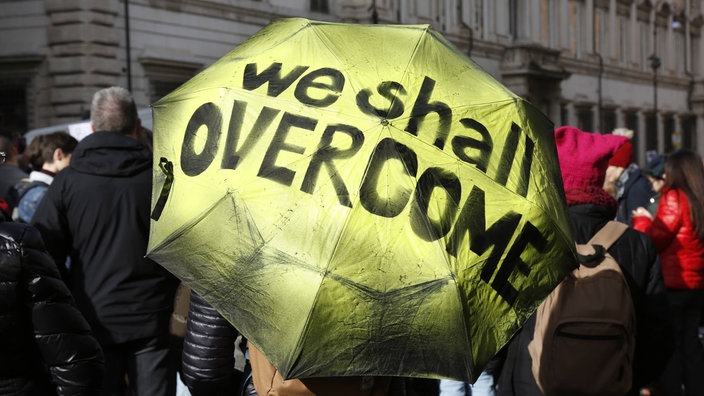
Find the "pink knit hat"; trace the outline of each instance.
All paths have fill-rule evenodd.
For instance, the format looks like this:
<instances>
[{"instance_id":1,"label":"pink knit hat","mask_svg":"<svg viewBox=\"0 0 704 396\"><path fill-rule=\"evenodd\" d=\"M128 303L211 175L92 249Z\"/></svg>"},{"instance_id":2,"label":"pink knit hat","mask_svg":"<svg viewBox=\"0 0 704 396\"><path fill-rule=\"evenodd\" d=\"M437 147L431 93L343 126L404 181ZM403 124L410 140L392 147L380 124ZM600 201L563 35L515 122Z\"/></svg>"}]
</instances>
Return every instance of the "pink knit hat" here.
<instances>
[{"instance_id":1,"label":"pink knit hat","mask_svg":"<svg viewBox=\"0 0 704 396\"><path fill-rule=\"evenodd\" d=\"M613 155L622 145L628 141L628 137L609 134L601 134L585 132L571 126L562 126L555 129L554 133L565 191L575 189L602 188L604 183L606 170Z\"/></svg>"}]
</instances>

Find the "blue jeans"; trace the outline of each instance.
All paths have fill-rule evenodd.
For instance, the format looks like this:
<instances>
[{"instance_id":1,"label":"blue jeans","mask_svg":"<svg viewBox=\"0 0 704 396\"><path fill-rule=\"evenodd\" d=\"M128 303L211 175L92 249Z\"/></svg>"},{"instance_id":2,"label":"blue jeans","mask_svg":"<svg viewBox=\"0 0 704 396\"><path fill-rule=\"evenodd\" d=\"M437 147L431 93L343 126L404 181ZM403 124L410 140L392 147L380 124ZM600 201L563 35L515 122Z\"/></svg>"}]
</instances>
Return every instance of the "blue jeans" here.
<instances>
[{"instance_id":1,"label":"blue jeans","mask_svg":"<svg viewBox=\"0 0 704 396\"><path fill-rule=\"evenodd\" d=\"M440 388L440 396L466 396L470 395L475 396L495 396L494 380L493 376L485 371L483 371L480 375L475 383L471 384L459 381L451 380L440 380L439 390Z\"/></svg>"}]
</instances>

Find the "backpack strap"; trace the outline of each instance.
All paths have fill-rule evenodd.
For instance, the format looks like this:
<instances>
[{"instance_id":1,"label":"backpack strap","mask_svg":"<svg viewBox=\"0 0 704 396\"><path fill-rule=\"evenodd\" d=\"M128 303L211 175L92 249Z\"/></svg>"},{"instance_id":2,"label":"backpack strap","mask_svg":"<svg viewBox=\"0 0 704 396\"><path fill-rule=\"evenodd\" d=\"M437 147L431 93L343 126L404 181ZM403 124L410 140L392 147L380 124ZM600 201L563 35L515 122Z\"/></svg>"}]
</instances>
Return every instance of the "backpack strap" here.
<instances>
[{"instance_id":1,"label":"backpack strap","mask_svg":"<svg viewBox=\"0 0 704 396\"><path fill-rule=\"evenodd\" d=\"M592 237L588 243L590 245L601 245L606 251L610 248L615 241L619 239L629 227L625 224L617 221L610 221L605 225Z\"/></svg>"},{"instance_id":2,"label":"backpack strap","mask_svg":"<svg viewBox=\"0 0 704 396\"><path fill-rule=\"evenodd\" d=\"M30 181L29 179L25 180L23 180L15 185L15 189L17 190L17 206L19 203L26 194L32 189L36 187L43 186L49 187L46 182L35 180Z\"/></svg>"},{"instance_id":3,"label":"backpack strap","mask_svg":"<svg viewBox=\"0 0 704 396\"><path fill-rule=\"evenodd\" d=\"M576 248L580 264L590 267L594 267L599 264L609 248L617 241L629 227L623 223L615 221L608 221L586 244L576 244Z\"/></svg>"},{"instance_id":4,"label":"backpack strap","mask_svg":"<svg viewBox=\"0 0 704 396\"><path fill-rule=\"evenodd\" d=\"M6 200L11 209L16 207L19 203L21 196L20 190L24 188L24 186L31 182L29 178L27 177L21 179L16 183L12 186L9 189Z\"/></svg>"}]
</instances>

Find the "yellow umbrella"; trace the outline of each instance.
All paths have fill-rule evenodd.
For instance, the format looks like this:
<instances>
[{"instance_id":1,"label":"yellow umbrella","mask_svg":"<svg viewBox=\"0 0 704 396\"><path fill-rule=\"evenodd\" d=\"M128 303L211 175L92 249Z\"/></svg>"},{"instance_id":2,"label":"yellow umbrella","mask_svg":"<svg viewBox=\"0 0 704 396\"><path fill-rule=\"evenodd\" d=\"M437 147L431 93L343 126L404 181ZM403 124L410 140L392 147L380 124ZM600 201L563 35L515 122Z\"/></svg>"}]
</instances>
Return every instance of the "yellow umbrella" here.
<instances>
[{"instance_id":1,"label":"yellow umbrella","mask_svg":"<svg viewBox=\"0 0 704 396\"><path fill-rule=\"evenodd\" d=\"M285 378L361 375L389 375L474 380L488 360L501 348L576 262L568 223L551 122L540 112L496 81L429 26L344 24L285 18L269 25L153 106L155 158L153 208L148 256L169 269L213 305L271 360Z\"/></svg>"}]
</instances>

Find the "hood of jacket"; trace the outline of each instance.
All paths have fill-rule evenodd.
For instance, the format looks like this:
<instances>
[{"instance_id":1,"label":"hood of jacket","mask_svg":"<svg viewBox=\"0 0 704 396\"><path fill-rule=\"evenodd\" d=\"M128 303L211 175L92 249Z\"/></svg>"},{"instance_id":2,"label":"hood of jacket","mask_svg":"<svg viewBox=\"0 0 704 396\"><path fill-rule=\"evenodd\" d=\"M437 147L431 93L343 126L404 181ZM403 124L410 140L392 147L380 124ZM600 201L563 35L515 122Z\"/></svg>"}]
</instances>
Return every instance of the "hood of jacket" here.
<instances>
[{"instance_id":1,"label":"hood of jacket","mask_svg":"<svg viewBox=\"0 0 704 396\"><path fill-rule=\"evenodd\" d=\"M141 172L152 166L152 152L139 141L128 136L112 132L95 132L82 139L72 154L70 167L78 172L97 175L106 175L122 177L130 176Z\"/></svg>"}]
</instances>

